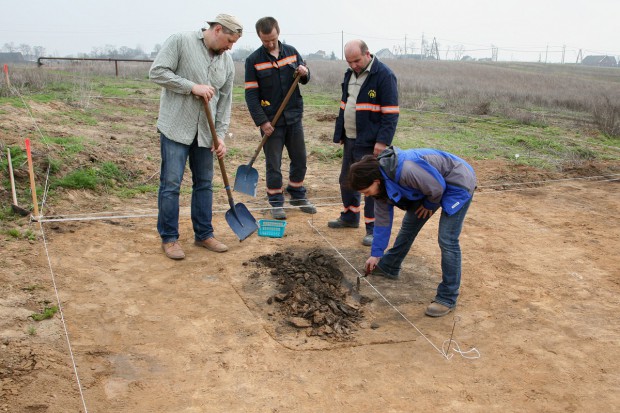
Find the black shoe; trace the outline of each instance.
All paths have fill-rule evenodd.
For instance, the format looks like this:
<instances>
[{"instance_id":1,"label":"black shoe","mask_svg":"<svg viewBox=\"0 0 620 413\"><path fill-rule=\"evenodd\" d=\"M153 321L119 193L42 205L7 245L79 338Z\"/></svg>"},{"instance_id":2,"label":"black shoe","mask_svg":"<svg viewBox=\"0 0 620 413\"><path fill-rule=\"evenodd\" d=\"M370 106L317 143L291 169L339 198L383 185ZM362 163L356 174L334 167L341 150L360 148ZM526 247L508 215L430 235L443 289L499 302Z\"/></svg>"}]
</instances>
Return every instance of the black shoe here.
<instances>
[{"instance_id":1,"label":"black shoe","mask_svg":"<svg viewBox=\"0 0 620 413\"><path fill-rule=\"evenodd\" d=\"M338 228L336 229L345 228L358 228L360 223L356 222L351 222L345 221L340 218L337 219L332 221L328 221L328 227L331 228Z\"/></svg>"},{"instance_id":2,"label":"black shoe","mask_svg":"<svg viewBox=\"0 0 620 413\"><path fill-rule=\"evenodd\" d=\"M281 220L285 220L287 216L285 210L281 207L273 207L271 210L271 214L274 219Z\"/></svg>"},{"instance_id":3,"label":"black shoe","mask_svg":"<svg viewBox=\"0 0 620 413\"><path fill-rule=\"evenodd\" d=\"M381 268L377 265L371 273L371 275L379 276L383 277L387 279L393 280L397 280L399 279L399 275L393 275L385 273Z\"/></svg>"},{"instance_id":4,"label":"black shoe","mask_svg":"<svg viewBox=\"0 0 620 413\"><path fill-rule=\"evenodd\" d=\"M303 198L301 199L291 199L290 202L291 205L300 207L300 210L305 213L312 214L316 214L317 211L316 208L308 199Z\"/></svg>"}]
</instances>

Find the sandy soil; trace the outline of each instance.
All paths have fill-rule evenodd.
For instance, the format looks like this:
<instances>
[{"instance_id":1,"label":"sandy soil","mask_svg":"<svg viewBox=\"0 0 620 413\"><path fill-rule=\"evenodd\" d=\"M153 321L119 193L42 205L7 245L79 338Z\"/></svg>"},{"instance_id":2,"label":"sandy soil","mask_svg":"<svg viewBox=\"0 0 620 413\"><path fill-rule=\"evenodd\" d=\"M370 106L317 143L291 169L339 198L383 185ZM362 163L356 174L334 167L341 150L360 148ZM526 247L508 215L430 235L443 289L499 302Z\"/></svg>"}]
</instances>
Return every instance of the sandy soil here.
<instances>
[{"instance_id":1,"label":"sandy soil","mask_svg":"<svg viewBox=\"0 0 620 413\"><path fill-rule=\"evenodd\" d=\"M620 259L617 252L620 200L618 181L562 180L529 188L514 185L503 189L482 185L512 180L531 181L544 173L495 161L474 163L481 182L462 234L463 262L462 292L456 312L436 320L423 315L440 278L437 220L428 223L408 256L400 281L371 278L362 282L360 293L372 300L362 306L363 319L344 341L309 335L307 329L292 327L270 299L277 289L268 273L259 271L252 258L279 252L301 256L317 250L336 256L348 285L354 284L369 251L360 244L364 229L330 230L326 222L338 215L337 163L311 160L307 186L320 211L313 217L291 208L284 238L251 237L240 244L222 215L228 208L224 191L218 191L215 219L216 235L230 246L230 252L218 254L194 247L185 197L180 236L188 258L177 263L164 257L155 227L155 198L149 194L129 200L69 190L44 212L70 218L80 214L101 219L35 223L37 241L2 241L0 282L0 412L362 412L463 411L570 412L613 411L620 406L620 363L616 354L619 347ZM245 203L257 219L268 218L265 199L235 194L235 201ZM58 296L63 311L51 319L35 323L29 316L47 304L55 305ZM256 132L246 124L232 127L239 138L228 146L246 148L241 131ZM107 150L133 136L134 130L116 133ZM145 177L157 172L157 160L145 162ZM90 133L109 137L102 123ZM131 128L153 128L148 120ZM320 139L323 132L312 131L309 139ZM262 179L265 168L259 160L257 167ZM231 171L243 161L231 162ZM451 336L450 352L444 355Z\"/></svg>"}]
</instances>

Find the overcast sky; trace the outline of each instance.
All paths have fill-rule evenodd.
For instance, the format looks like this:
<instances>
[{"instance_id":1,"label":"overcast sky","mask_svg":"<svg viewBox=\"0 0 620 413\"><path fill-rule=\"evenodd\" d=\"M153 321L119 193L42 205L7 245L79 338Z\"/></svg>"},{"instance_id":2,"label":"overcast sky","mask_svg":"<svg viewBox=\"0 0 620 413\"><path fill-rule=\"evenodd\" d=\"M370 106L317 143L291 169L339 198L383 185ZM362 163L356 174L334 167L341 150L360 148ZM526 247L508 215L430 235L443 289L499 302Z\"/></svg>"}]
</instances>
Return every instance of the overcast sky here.
<instances>
[{"instance_id":1,"label":"overcast sky","mask_svg":"<svg viewBox=\"0 0 620 413\"><path fill-rule=\"evenodd\" d=\"M581 48L583 57L589 54L620 55L620 0L493 0L440 0L420 2L415 0L349 1L326 0L286 1L282 0L260 1L151 0L147 2L126 0L91 1L87 0L37 0L17 1L0 0L0 47L10 43L45 47L47 56L64 56L90 52L108 45L135 48L139 46L146 52L150 52L174 32L200 29L206 21L223 12L235 15L244 23L245 34L234 47L254 49L260 45L254 29L255 22L260 17L273 16L280 22L281 39L294 46L303 54L324 50L329 55L332 51L341 58L342 41L358 38L366 40L372 52L385 48L402 50L406 43L410 53L419 53L423 37L431 45L434 38L438 44L441 59L454 59L456 49L463 48L463 54L475 57L492 57L492 46L497 47L499 60L519 60L559 62L565 45L565 62L574 62Z\"/></svg>"}]
</instances>

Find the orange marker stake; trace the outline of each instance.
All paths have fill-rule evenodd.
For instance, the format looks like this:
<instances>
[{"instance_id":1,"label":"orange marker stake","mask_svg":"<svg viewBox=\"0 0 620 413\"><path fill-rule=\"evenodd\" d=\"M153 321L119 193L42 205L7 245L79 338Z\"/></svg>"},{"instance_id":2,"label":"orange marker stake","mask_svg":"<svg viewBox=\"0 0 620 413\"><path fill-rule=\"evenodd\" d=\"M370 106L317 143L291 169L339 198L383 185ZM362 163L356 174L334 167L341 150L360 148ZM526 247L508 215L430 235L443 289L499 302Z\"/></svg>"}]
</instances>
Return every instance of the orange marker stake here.
<instances>
[{"instance_id":1,"label":"orange marker stake","mask_svg":"<svg viewBox=\"0 0 620 413\"><path fill-rule=\"evenodd\" d=\"M38 204L37 200L35 183L34 176L34 172L32 159L30 142L29 138L25 140L29 170L30 181L32 197L34 209L34 214L35 218L39 217Z\"/></svg>"},{"instance_id":2,"label":"orange marker stake","mask_svg":"<svg viewBox=\"0 0 620 413\"><path fill-rule=\"evenodd\" d=\"M4 64L3 71L6 79L7 85L10 90L11 86L8 73L8 65L6 64Z\"/></svg>"}]
</instances>

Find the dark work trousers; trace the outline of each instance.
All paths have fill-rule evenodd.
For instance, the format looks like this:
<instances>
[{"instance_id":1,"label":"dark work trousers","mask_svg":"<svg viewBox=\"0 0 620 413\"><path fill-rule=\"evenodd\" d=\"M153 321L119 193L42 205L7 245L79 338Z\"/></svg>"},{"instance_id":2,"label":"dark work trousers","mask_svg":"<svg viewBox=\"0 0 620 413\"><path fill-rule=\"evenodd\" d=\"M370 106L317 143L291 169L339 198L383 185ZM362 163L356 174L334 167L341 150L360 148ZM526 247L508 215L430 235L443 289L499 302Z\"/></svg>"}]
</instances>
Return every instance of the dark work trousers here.
<instances>
[{"instance_id":1,"label":"dark work trousers","mask_svg":"<svg viewBox=\"0 0 620 413\"><path fill-rule=\"evenodd\" d=\"M270 205L276 207L280 207L284 205L283 184L283 179L281 168L283 148L286 147L290 160L289 175L289 181L286 190L290 195L292 199L304 199L306 196L306 190L303 184L307 170L306 161L306 152L302 122L300 121L295 124L275 127L273 133L267 140L263 148L266 162L266 177L267 193Z\"/></svg>"},{"instance_id":2,"label":"dark work trousers","mask_svg":"<svg viewBox=\"0 0 620 413\"><path fill-rule=\"evenodd\" d=\"M348 188L346 184L346 180L349 169L352 164L360 160L364 155L373 154L374 147L359 147L355 145L355 139L345 138L343 148L343 160L339 180L343 205L344 209L341 213L341 220L348 222L359 223L360 219L360 214L361 194ZM364 197L364 218L367 234L372 234L374 227L374 198L370 197Z\"/></svg>"}]
</instances>

